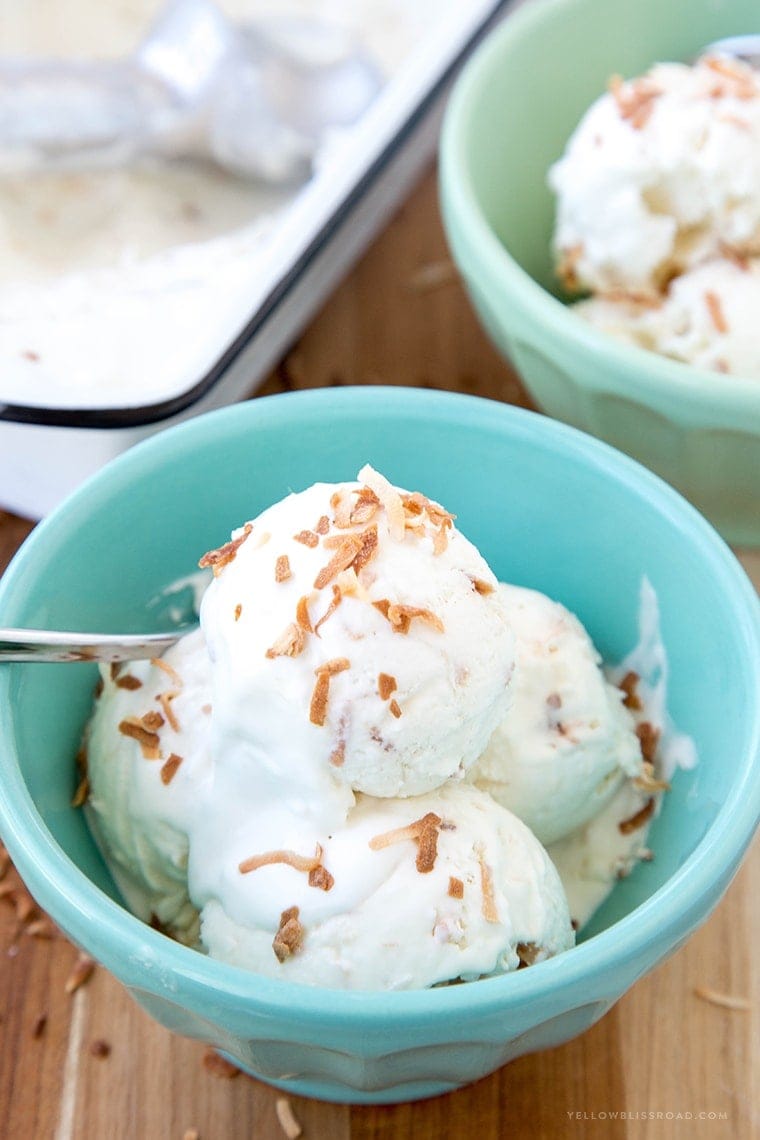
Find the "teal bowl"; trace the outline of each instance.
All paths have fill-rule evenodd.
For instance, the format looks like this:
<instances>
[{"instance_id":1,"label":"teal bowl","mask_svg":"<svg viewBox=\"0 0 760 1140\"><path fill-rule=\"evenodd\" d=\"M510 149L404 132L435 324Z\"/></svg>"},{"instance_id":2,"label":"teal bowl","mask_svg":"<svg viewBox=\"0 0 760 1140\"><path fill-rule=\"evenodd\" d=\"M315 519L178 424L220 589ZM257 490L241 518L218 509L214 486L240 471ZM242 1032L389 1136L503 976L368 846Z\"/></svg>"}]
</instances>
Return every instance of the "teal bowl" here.
<instances>
[{"instance_id":1,"label":"teal bowl","mask_svg":"<svg viewBox=\"0 0 760 1140\"><path fill-rule=\"evenodd\" d=\"M497 348L513 362L538 406L552 416L602 438L647 465L681 491L732 542L760 546L760 380L707 372L621 343L590 327L564 304L553 271L550 245L555 202L546 182L548 168L560 156L573 129L614 72L633 77L660 60L688 60L713 39L731 34L760 31L760 6L753 0L535 0L509 17L481 46L460 76L448 105L441 142L440 189L443 215L450 246L478 315Z\"/></svg>"},{"instance_id":2,"label":"teal bowl","mask_svg":"<svg viewBox=\"0 0 760 1140\"><path fill-rule=\"evenodd\" d=\"M71 938L103 963L162 1025L214 1045L255 1076L298 1094L358 1103L410 1100L454 1089L527 1052L559 1044L591 1026L636 980L674 951L716 906L738 865L760 816L760 621L757 598L739 565L712 528L678 495L646 470L590 437L534 413L460 395L371 387L271 397L207 415L153 437L107 466L44 521L24 544L0 584L0 625L136 631L156 627L162 618L148 602L171 582L193 571L200 553L223 542L231 529L286 493L320 480L348 480L369 460L397 484L421 489L445 503L502 578L550 593L579 614L607 659L619 659L636 641L639 586L645 574L658 594L671 673L669 712L698 745L699 766L679 773L650 834L656 857L619 884L577 949L512 975L432 990L382 993L321 990L262 978L204 957L164 937L127 913L71 798L76 780L73 757L90 707L94 669L89 665L0 665L0 832L32 894Z\"/></svg>"}]
</instances>

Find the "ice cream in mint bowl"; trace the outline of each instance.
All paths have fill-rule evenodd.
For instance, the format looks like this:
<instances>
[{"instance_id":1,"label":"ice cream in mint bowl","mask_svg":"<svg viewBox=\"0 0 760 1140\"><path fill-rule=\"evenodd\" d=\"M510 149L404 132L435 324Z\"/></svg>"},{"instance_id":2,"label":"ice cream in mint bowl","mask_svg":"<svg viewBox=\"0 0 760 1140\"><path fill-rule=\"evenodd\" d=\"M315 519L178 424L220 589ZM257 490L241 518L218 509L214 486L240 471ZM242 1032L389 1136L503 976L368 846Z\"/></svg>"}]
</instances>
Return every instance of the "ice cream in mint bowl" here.
<instances>
[{"instance_id":1,"label":"ice cream in mint bowl","mask_svg":"<svg viewBox=\"0 0 760 1140\"><path fill-rule=\"evenodd\" d=\"M752 72L715 59L689 76L686 67L717 39L760 31L757 6L749 0L717 4L709 0L675 0L664 8L654 0L533 0L508 17L470 59L450 99L441 144L441 198L448 240L476 310L494 343L515 365L540 409L625 451L677 487L732 543L760 545L758 501L760 458L760 340L756 326L760 205L754 168L760 119L760 81ZM598 301L575 311L572 303L591 291Z\"/></svg>"},{"instance_id":2,"label":"ice cream in mint bowl","mask_svg":"<svg viewBox=\"0 0 760 1140\"><path fill-rule=\"evenodd\" d=\"M203 634L191 633L159 660L119 666L4 664L0 669L0 833L30 890L68 936L111 971L151 1015L178 1033L202 1039L263 1080L304 1095L360 1103L415 1099L460 1087L524 1053L561 1043L588 1028L641 976L671 954L708 915L727 887L758 822L760 635L757 598L737 562L705 520L659 479L602 443L536 414L459 395L395 389L344 389L273 397L212 414L161 434L114 461L45 520L25 543L0 583L0 625L128 632L166 627L194 596L186 580L204 562ZM76 762L86 725L87 785Z\"/></svg>"}]
</instances>

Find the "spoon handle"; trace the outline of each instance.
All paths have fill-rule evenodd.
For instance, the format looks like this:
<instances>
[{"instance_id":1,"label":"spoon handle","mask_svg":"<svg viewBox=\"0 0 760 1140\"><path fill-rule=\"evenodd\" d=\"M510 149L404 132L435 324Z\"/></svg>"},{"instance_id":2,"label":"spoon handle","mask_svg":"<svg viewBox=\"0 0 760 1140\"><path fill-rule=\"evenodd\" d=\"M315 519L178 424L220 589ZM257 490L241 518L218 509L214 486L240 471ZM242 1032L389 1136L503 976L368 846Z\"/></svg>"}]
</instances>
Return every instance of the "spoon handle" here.
<instances>
[{"instance_id":1,"label":"spoon handle","mask_svg":"<svg viewBox=\"0 0 760 1140\"><path fill-rule=\"evenodd\" d=\"M84 633L28 629L0 628L0 662L115 662L156 657L178 641L188 630L169 633L125 635L98 633Z\"/></svg>"}]
</instances>

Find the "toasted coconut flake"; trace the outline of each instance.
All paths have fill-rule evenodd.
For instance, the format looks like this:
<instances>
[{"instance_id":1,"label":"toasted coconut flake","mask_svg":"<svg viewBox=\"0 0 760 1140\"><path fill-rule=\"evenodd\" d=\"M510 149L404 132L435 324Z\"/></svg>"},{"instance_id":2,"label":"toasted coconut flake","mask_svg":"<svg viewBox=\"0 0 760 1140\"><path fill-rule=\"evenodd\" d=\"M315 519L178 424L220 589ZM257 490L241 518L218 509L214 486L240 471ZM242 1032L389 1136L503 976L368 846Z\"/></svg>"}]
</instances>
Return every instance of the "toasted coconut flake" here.
<instances>
[{"instance_id":1,"label":"toasted coconut flake","mask_svg":"<svg viewBox=\"0 0 760 1140\"><path fill-rule=\"evenodd\" d=\"M121 721L118 726L119 732L124 735L135 739L141 748L142 754L145 759L154 760L160 758L159 738L157 733L146 728L140 719L133 717L129 717Z\"/></svg>"},{"instance_id":2,"label":"toasted coconut flake","mask_svg":"<svg viewBox=\"0 0 760 1140\"><path fill-rule=\"evenodd\" d=\"M76 808L81 806L87 801L89 794L89 780L86 774L80 780L74 795L71 801L71 806Z\"/></svg>"},{"instance_id":3,"label":"toasted coconut flake","mask_svg":"<svg viewBox=\"0 0 760 1140\"><path fill-rule=\"evenodd\" d=\"M397 690L397 682L395 677L386 673L381 672L378 676L377 686L380 698L384 701L389 699L393 692Z\"/></svg>"},{"instance_id":4,"label":"toasted coconut flake","mask_svg":"<svg viewBox=\"0 0 760 1140\"><path fill-rule=\"evenodd\" d=\"M407 840L415 842L418 847L416 866L419 873L426 873L433 869L437 853L437 836L442 824L442 818L431 812L403 827L397 828L373 837L369 842L370 850L378 851Z\"/></svg>"},{"instance_id":5,"label":"toasted coconut flake","mask_svg":"<svg viewBox=\"0 0 760 1140\"><path fill-rule=\"evenodd\" d=\"M577 271L577 266L584 253L584 247L582 243L577 243L560 251L560 254L556 269L556 275L567 290L572 292L578 290L580 286L580 281Z\"/></svg>"},{"instance_id":6,"label":"toasted coconut flake","mask_svg":"<svg viewBox=\"0 0 760 1140\"><path fill-rule=\"evenodd\" d=\"M321 536L326 535L330 528L330 518L326 515L321 515L314 529L317 534Z\"/></svg>"},{"instance_id":7,"label":"toasted coconut flake","mask_svg":"<svg viewBox=\"0 0 760 1140\"><path fill-rule=\"evenodd\" d=\"M435 533L433 541L433 550L434 556L439 556L445 551L448 545L448 530L446 526L440 526Z\"/></svg>"},{"instance_id":8,"label":"toasted coconut flake","mask_svg":"<svg viewBox=\"0 0 760 1140\"><path fill-rule=\"evenodd\" d=\"M326 719L330 680L330 673L320 672L317 676L317 680L311 698L309 713L310 723L320 727L324 726Z\"/></svg>"},{"instance_id":9,"label":"toasted coconut flake","mask_svg":"<svg viewBox=\"0 0 760 1140\"><path fill-rule=\"evenodd\" d=\"M160 693L156 698L161 706L164 717L174 732L180 732L180 727L179 722L171 703L179 696L179 692L175 690L170 690Z\"/></svg>"},{"instance_id":10,"label":"toasted coconut flake","mask_svg":"<svg viewBox=\"0 0 760 1140\"><path fill-rule=\"evenodd\" d=\"M437 853L438 830L442 819L433 813L429 813L423 818L418 840L418 848L416 860L416 868L419 873L428 873L432 871L435 865Z\"/></svg>"},{"instance_id":11,"label":"toasted coconut flake","mask_svg":"<svg viewBox=\"0 0 760 1140\"><path fill-rule=\"evenodd\" d=\"M348 529L352 524L351 519L352 505L350 500L348 491L344 490L334 492L329 501L334 513L333 518L333 525L340 529Z\"/></svg>"},{"instance_id":12,"label":"toasted coconut flake","mask_svg":"<svg viewBox=\"0 0 760 1140\"><path fill-rule=\"evenodd\" d=\"M348 568L362 549L364 544L361 536L352 534L344 536L335 536L340 539L335 553L328 563L320 570L314 582L314 588L318 590L322 589L326 586L340 573Z\"/></svg>"},{"instance_id":13,"label":"toasted coconut flake","mask_svg":"<svg viewBox=\"0 0 760 1140\"><path fill-rule=\"evenodd\" d=\"M18 891L13 897L16 918L20 924L26 923L32 916L36 914L36 904L30 895L25 891Z\"/></svg>"},{"instance_id":14,"label":"toasted coconut flake","mask_svg":"<svg viewBox=\"0 0 760 1140\"><path fill-rule=\"evenodd\" d=\"M641 308L655 310L660 309L664 302L660 295L642 290L627 289L620 287L614 287L605 291L604 296L606 300L628 304Z\"/></svg>"},{"instance_id":15,"label":"toasted coconut flake","mask_svg":"<svg viewBox=\"0 0 760 1140\"><path fill-rule=\"evenodd\" d=\"M633 711L640 711L643 707L641 699L638 693L638 686L640 679L639 675L634 671L628 671L619 683L618 687L625 695L623 702L624 706Z\"/></svg>"},{"instance_id":16,"label":"toasted coconut flake","mask_svg":"<svg viewBox=\"0 0 760 1140\"><path fill-rule=\"evenodd\" d=\"M229 1080L235 1079L240 1076L241 1070L236 1066L211 1048L208 1048L203 1056L202 1063L204 1068L211 1074L216 1077Z\"/></svg>"},{"instance_id":17,"label":"toasted coconut flake","mask_svg":"<svg viewBox=\"0 0 760 1140\"><path fill-rule=\"evenodd\" d=\"M359 534L358 537L361 541L361 545L350 565L358 576L361 571L376 555L378 551L378 534L376 525L372 525Z\"/></svg>"},{"instance_id":18,"label":"toasted coconut flake","mask_svg":"<svg viewBox=\"0 0 760 1140\"><path fill-rule=\"evenodd\" d=\"M411 276L408 281L409 288L413 291L419 293L424 293L458 281L459 277L455 264L451 260L445 259L420 265Z\"/></svg>"},{"instance_id":19,"label":"toasted coconut flake","mask_svg":"<svg viewBox=\"0 0 760 1140\"><path fill-rule=\"evenodd\" d=\"M161 713L156 710L150 710L141 717L141 722L145 728L154 733L164 725L164 718Z\"/></svg>"},{"instance_id":20,"label":"toasted coconut flake","mask_svg":"<svg viewBox=\"0 0 760 1140\"><path fill-rule=\"evenodd\" d=\"M283 849L275 850L252 856L242 861L238 868L241 874L246 874L267 865L280 864L288 865L300 872L309 873L317 868L321 863L323 852L321 845L317 844L314 856L303 856L291 850Z\"/></svg>"},{"instance_id":21,"label":"toasted coconut flake","mask_svg":"<svg viewBox=\"0 0 760 1140\"><path fill-rule=\"evenodd\" d=\"M341 740L331 754L329 760L330 764L336 767L341 767L345 762L345 741Z\"/></svg>"},{"instance_id":22,"label":"toasted coconut flake","mask_svg":"<svg viewBox=\"0 0 760 1140\"><path fill-rule=\"evenodd\" d=\"M80 954L77 959L65 983L65 991L67 995L73 995L80 987L88 982L94 972L96 963L93 958L85 954Z\"/></svg>"},{"instance_id":23,"label":"toasted coconut flake","mask_svg":"<svg viewBox=\"0 0 760 1140\"><path fill-rule=\"evenodd\" d=\"M543 951L539 945L533 942L529 942L525 943L521 942L516 945L516 951L519 958L521 966L526 967L532 965L541 958Z\"/></svg>"},{"instance_id":24,"label":"toasted coconut flake","mask_svg":"<svg viewBox=\"0 0 760 1140\"><path fill-rule=\"evenodd\" d=\"M488 596L494 592L495 588L492 584L480 578L471 576L471 581L475 592L482 596Z\"/></svg>"},{"instance_id":25,"label":"toasted coconut flake","mask_svg":"<svg viewBox=\"0 0 760 1140\"><path fill-rule=\"evenodd\" d=\"M696 996L705 1001L722 1008L736 1011L747 1012L752 1009L750 1001L746 998L717 991L709 987L703 986L695 986L694 991Z\"/></svg>"},{"instance_id":26,"label":"toasted coconut flake","mask_svg":"<svg viewBox=\"0 0 760 1140\"><path fill-rule=\"evenodd\" d=\"M643 759L650 763L654 762L660 735L659 730L649 722L641 722L636 727L636 734L639 740Z\"/></svg>"},{"instance_id":27,"label":"toasted coconut flake","mask_svg":"<svg viewBox=\"0 0 760 1140\"><path fill-rule=\"evenodd\" d=\"M296 621L298 626L306 633L310 633L314 632L308 610L308 604L309 600L308 596L302 596L298 601L296 608Z\"/></svg>"},{"instance_id":28,"label":"toasted coconut flake","mask_svg":"<svg viewBox=\"0 0 760 1140\"><path fill-rule=\"evenodd\" d=\"M499 923L499 918L494 896L493 874L491 866L484 860L482 847L479 847L477 852L480 870L482 901L481 907L483 916L488 923Z\"/></svg>"},{"instance_id":29,"label":"toasted coconut flake","mask_svg":"<svg viewBox=\"0 0 760 1140\"><path fill-rule=\"evenodd\" d=\"M340 586L334 583L332 586L332 599L326 610L321 617L316 623L314 627L314 632L319 637L319 630L323 623L328 620L337 609L342 600L342 592Z\"/></svg>"},{"instance_id":30,"label":"toasted coconut flake","mask_svg":"<svg viewBox=\"0 0 760 1140\"><path fill-rule=\"evenodd\" d=\"M719 295L712 291L705 291L704 296L705 304L712 322L717 332L724 334L729 331L729 326L722 305Z\"/></svg>"},{"instance_id":31,"label":"toasted coconut flake","mask_svg":"<svg viewBox=\"0 0 760 1140\"><path fill-rule=\"evenodd\" d=\"M280 1096L276 1099L275 1108L278 1121L283 1132L288 1140L297 1140L302 1134L302 1127L294 1115L289 1098Z\"/></svg>"},{"instance_id":32,"label":"toasted coconut flake","mask_svg":"<svg viewBox=\"0 0 760 1140\"><path fill-rule=\"evenodd\" d=\"M670 789L670 784L667 780L656 778L654 764L648 761L644 761L642 765L642 770L641 774L633 779L633 785L640 790L647 792L666 791Z\"/></svg>"},{"instance_id":33,"label":"toasted coconut flake","mask_svg":"<svg viewBox=\"0 0 760 1140\"><path fill-rule=\"evenodd\" d=\"M464 885L463 880L454 876L450 876L448 886L448 895L453 898L462 899L464 892Z\"/></svg>"},{"instance_id":34,"label":"toasted coconut flake","mask_svg":"<svg viewBox=\"0 0 760 1140\"><path fill-rule=\"evenodd\" d=\"M395 631L404 634L408 633L413 620L417 619L432 626L436 631L444 633L444 623L429 609L406 605L389 603L386 616ZM379 604L375 603L378 609Z\"/></svg>"},{"instance_id":35,"label":"toasted coconut flake","mask_svg":"<svg viewBox=\"0 0 760 1140\"><path fill-rule=\"evenodd\" d=\"M393 541L399 542L403 541L405 530L405 517L403 505L400 493L385 477L368 465L365 465L358 474L358 480L366 484L376 495L387 516L390 536Z\"/></svg>"},{"instance_id":36,"label":"toasted coconut flake","mask_svg":"<svg viewBox=\"0 0 760 1140\"><path fill-rule=\"evenodd\" d=\"M618 827L621 834L629 834L644 826L654 812L655 806L655 801L654 797L650 797L641 808L633 815L627 819L619 822Z\"/></svg>"},{"instance_id":37,"label":"toasted coconut flake","mask_svg":"<svg viewBox=\"0 0 760 1140\"><path fill-rule=\"evenodd\" d=\"M160 777L165 786L170 784L183 761L183 757L177 754L172 752L160 769Z\"/></svg>"},{"instance_id":38,"label":"toasted coconut flake","mask_svg":"<svg viewBox=\"0 0 760 1140\"><path fill-rule=\"evenodd\" d=\"M288 555L284 554L277 557L275 564L275 582L281 583L289 579L292 575Z\"/></svg>"},{"instance_id":39,"label":"toasted coconut flake","mask_svg":"<svg viewBox=\"0 0 760 1140\"><path fill-rule=\"evenodd\" d=\"M719 242L719 249L721 256L730 261L738 268L744 272L748 272L750 267L750 260L746 255L729 244L724 242Z\"/></svg>"},{"instance_id":40,"label":"toasted coconut flake","mask_svg":"<svg viewBox=\"0 0 760 1140\"><path fill-rule=\"evenodd\" d=\"M401 717L402 711L397 701L394 699L389 702L389 710L393 716L397 719Z\"/></svg>"},{"instance_id":41,"label":"toasted coconut flake","mask_svg":"<svg viewBox=\"0 0 760 1140\"><path fill-rule=\"evenodd\" d=\"M32 1028L32 1036L34 1039L38 1039L42 1037L47 1026L48 1018L48 1014L44 1011L36 1019Z\"/></svg>"},{"instance_id":42,"label":"toasted coconut flake","mask_svg":"<svg viewBox=\"0 0 760 1140\"><path fill-rule=\"evenodd\" d=\"M311 699L309 716L310 722L320 727L325 725L330 682L332 676L349 668L351 663L345 658L335 658L319 666L315 671L317 678Z\"/></svg>"},{"instance_id":43,"label":"toasted coconut flake","mask_svg":"<svg viewBox=\"0 0 760 1140\"><path fill-rule=\"evenodd\" d=\"M104 680L102 674L98 676L93 692L93 696L94 700L98 700L101 696L103 692L104 688Z\"/></svg>"},{"instance_id":44,"label":"toasted coconut flake","mask_svg":"<svg viewBox=\"0 0 760 1140\"><path fill-rule=\"evenodd\" d=\"M741 100L750 100L755 98L757 91L750 71L737 61L721 56L703 57L702 63L716 73L723 82L717 83L711 93L715 97L733 96Z\"/></svg>"},{"instance_id":45,"label":"toasted coconut flake","mask_svg":"<svg viewBox=\"0 0 760 1140\"><path fill-rule=\"evenodd\" d=\"M407 840L415 841L418 837L420 821L418 820L410 824L389 831L373 837L368 844L371 850L381 850L385 848Z\"/></svg>"},{"instance_id":46,"label":"toasted coconut flake","mask_svg":"<svg viewBox=\"0 0 760 1140\"><path fill-rule=\"evenodd\" d=\"M417 523L417 524L407 521L406 524L406 533L410 533L419 538L424 538L427 534L426 526L422 523Z\"/></svg>"},{"instance_id":47,"label":"toasted coconut flake","mask_svg":"<svg viewBox=\"0 0 760 1140\"><path fill-rule=\"evenodd\" d=\"M142 687L142 681L134 675L129 673L119 675L115 679L115 683L117 687L127 690L133 691Z\"/></svg>"},{"instance_id":48,"label":"toasted coconut flake","mask_svg":"<svg viewBox=\"0 0 760 1140\"><path fill-rule=\"evenodd\" d=\"M55 938L55 929L51 922L46 918L39 918L27 924L25 932L31 937L38 938L45 940L51 940Z\"/></svg>"},{"instance_id":49,"label":"toasted coconut flake","mask_svg":"<svg viewBox=\"0 0 760 1140\"><path fill-rule=\"evenodd\" d=\"M156 667L159 668L169 676L176 688L181 689L183 686L183 680L176 670L162 658L151 658L151 664Z\"/></svg>"},{"instance_id":50,"label":"toasted coconut flake","mask_svg":"<svg viewBox=\"0 0 760 1140\"><path fill-rule=\"evenodd\" d=\"M617 105L618 111L622 119L629 122L634 129L640 130L646 125L653 111L655 101L662 93L659 87L646 77L625 82L618 76L613 76L609 85L610 91Z\"/></svg>"},{"instance_id":51,"label":"toasted coconut flake","mask_svg":"<svg viewBox=\"0 0 760 1140\"><path fill-rule=\"evenodd\" d=\"M309 871L308 884L310 886L325 891L329 891L334 884L334 876L321 864Z\"/></svg>"},{"instance_id":52,"label":"toasted coconut flake","mask_svg":"<svg viewBox=\"0 0 760 1140\"><path fill-rule=\"evenodd\" d=\"M242 613L243 607L241 603L237 603L235 607L234 612L234 618L235 622L239 621Z\"/></svg>"},{"instance_id":53,"label":"toasted coconut flake","mask_svg":"<svg viewBox=\"0 0 760 1140\"><path fill-rule=\"evenodd\" d=\"M278 961L282 963L299 949L302 944L305 931L299 920L299 909L296 905L285 910L281 913L280 924L272 943L273 949Z\"/></svg>"},{"instance_id":54,"label":"toasted coconut flake","mask_svg":"<svg viewBox=\"0 0 760 1140\"><path fill-rule=\"evenodd\" d=\"M315 675L325 674L332 676L344 671L350 668L350 660L344 657L337 657L329 660L319 665L315 670Z\"/></svg>"},{"instance_id":55,"label":"toasted coconut flake","mask_svg":"<svg viewBox=\"0 0 760 1140\"><path fill-rule=\"evenodd\" d=\"M198 564L200 568L211 567L215 578L219 575L224 567L235 559L238 549L249 536L253 528L252 523L246 523L241 533L235 538L216 550L212 550L203 555Z\"/></svg>"},{"instance_id":56,"label":"toasted coconut flake","mask_svg":"<svg viewBox=\"0 0 760 1140\"><path fill-rule=\"evenodd\" d=\"M356 497L356 501L350 512L349 518L351 525L362 525L368 522L375 516L381 505L377 495L368 487L363 487L358 491L353 492Z\"/></svg>"},{"instance_id":57,"label":"toasted coconut flake","mask_svg":"<svg viewBox=\"0 0 760 1140\"><path fill-rule=\"evenodd\" d=\"M314 549L319 543L319 536L314 531L304 530L293 536L295 541Z\"/></svg>"},{"instance_id":58,"label":"toasted coconut flake","mask_svg":"<svg viewBox=\"0 0 760 1140\"><path fill-rule=\"evenodd\" d=\"M340 591L343 597L349 596L360 597L365 597L365 593L359 582L355 571L353 567L349 567L338 575L335 580L335 585Z\"/></svg>"},{"instance_id":59,"label":"toasted coconut flake","mask_svg":"<svg viewBox=\"0 0 760 1140\"><path fill-rule=\"evenodd\" d=\"M80 775L86 775L88 772L88 755L86 745L83 743L79 748L75 757L76 768ZM4 850L0 844L0 853Z\"/></svg>"},{"instance_id":60,"label":"toasted coconut flake","mask_svg":"<svg viewBox=\"0 0 760 1140\"><path fill-rule=\"evenodd\" d=\"M270 659L282 656L296 657L302 652L305 644L305 638L303 630L296 623L291 623L270 648L266 650L265 656Z\"/></svg>"}]
</instances>

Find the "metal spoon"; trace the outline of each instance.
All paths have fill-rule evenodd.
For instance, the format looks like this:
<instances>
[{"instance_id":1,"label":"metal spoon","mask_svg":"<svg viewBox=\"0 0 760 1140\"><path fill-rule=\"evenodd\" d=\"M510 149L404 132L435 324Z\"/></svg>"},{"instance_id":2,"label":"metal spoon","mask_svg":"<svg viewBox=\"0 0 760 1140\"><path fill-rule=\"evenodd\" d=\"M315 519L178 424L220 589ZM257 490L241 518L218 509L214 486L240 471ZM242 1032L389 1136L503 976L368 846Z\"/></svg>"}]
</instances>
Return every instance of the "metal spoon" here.
<instances>
[{"instance_id":1,"label":"metal spoon","mask_svg":"<svg viewBox=\"0 0 760 1140\"><path fill-rule=\"evenodd\" d=\"M136 634L128 635L105 633L88 633L10 628L0 628L0 662L116 662L157 657L192 630L192 625L175 631L150 634Z\"/></svg>"},{"instance_id":2,"label":"metal spoon","mask_svg":"<svg viewBox=\"0 0 760 1140\"><path fill-rule=\"evenodd\" d=\"M709 44L700 52L700 55L720 55L740 60L760 70L760 33L749 33L720 39Z\"/></svg>"},{"instance_id":3,"label":"metal spoon","mask_svg":"<svg viewBox=\"0 0 760 1140\"><path fill-rule=\"evenodd\" d=\"M348 33L322 20L276 15L241 24L230 21L213 0L170 0L132 57L112 60L61 60L0 57L0 171L26 173L44 169L122 165L145 155L209 160L240 175L279 184L304 181L311 174L315 157L327 131L355 123L383 87L380 71Z\"/></svg>"}]
</instances>

